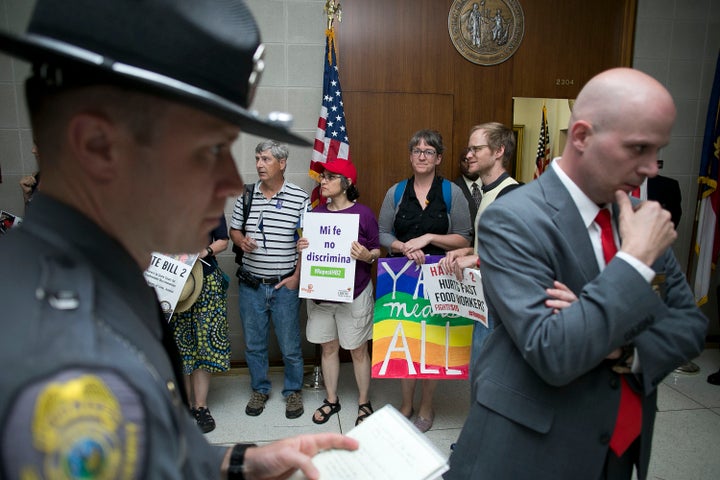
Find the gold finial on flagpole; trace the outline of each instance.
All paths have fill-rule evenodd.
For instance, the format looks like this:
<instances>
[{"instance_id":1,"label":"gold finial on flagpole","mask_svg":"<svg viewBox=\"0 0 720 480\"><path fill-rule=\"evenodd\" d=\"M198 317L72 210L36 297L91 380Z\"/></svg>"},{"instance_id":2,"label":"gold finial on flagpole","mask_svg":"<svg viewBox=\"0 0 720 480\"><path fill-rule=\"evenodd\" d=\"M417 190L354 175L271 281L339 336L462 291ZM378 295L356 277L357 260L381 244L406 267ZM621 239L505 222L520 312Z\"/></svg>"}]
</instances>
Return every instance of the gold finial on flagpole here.
<instances>
[{"instance_id":1,"label":"gold finial on flagpole","mask_svg":"<svg viewBox=\"0 0 720 480\"><path fill-rule=\"evenodd\" d=\"M324 11L327 15L328 20L327 29L331 31L333 30L333 24L336 16L339 22L343 21L342 20L342 13L341 4L335 0L327 0L324 9Z\"/></svg>"}]
</instances>

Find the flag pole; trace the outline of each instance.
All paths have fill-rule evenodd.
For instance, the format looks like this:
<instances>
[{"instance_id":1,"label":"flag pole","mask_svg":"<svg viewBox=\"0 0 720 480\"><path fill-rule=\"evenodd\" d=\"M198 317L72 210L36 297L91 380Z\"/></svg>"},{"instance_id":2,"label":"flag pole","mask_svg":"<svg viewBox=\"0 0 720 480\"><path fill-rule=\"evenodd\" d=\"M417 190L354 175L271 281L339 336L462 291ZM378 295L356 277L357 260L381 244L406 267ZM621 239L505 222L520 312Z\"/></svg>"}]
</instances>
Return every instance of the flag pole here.
<instances>
[{"instance_id":1,"label":"flag pole","mask_svg":"<svg viewBox=\"0 0 720 480\"><path fill-rule=\"evenodd\" d=\"M692 232L686 270L686 277L689 282L696 270L694 266L697 235L697 229L699 221L700 208L702 196L702 188L698 187L696 198L696 204L694 214L694 219L692 228Z\"/></svg>"},{"instance_id":2,"label":"flag pole","mask_svg":"<svg viewBox=\"0 0 720 480\"><path fill-rule=\"evenodd\" d=\"M325 59L326 65L337 66L337 52L335 48L334 22L337 17L338 22L342 22L342 13L341 4L335 0L327 0L323 10L327 16L326 40L327 58ZM313 370L304 376L303 381L304 388L312 390L320 390L324 389L324 380L321 367L321 359L322 349L320 344L316 344L315 349L313 363ZM320 131L315 135L320 135L320 139L316 137L316 144L314 149L317 161L327 161L327 152L324 145L324 138L326 135L326 126L324 122L322 107L321 110L321 120L318 127ZM316 160L311 160L309 175L314 181L319 182L319 173L313 169L313 164ZM322 200L317 185L313 191L313 208ZM324 82L323 95L327 94L326 90L328 78L327 79L327 68L323 78Z\"/></svg>"}]
</instances>

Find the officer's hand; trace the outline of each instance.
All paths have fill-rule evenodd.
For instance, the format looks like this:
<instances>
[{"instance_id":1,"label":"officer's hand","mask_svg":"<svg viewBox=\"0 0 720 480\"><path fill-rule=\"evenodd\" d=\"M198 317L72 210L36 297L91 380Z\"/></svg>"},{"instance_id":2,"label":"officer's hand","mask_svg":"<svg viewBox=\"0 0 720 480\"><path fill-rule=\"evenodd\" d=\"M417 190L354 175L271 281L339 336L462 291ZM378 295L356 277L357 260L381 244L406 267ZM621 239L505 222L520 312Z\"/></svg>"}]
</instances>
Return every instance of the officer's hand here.
<instances>
[{"instance_id":1,"label":"officer's hand","mask_svg":"<svg viewBox=\"0 0 720 480\"><path fill-rule=\"evenodd\" d=\"M357 440L335 433L325 433L310 435L301 435L281 440L264 446L246 449L244 463L244 474L246 479L250 480L283 479L287 478L299 468L308 479L315 480L320 477L320 473L313 464L311 460L314 455L323 450L333 449L356 450L359 446Z\"/></svg>"}]
</instances>

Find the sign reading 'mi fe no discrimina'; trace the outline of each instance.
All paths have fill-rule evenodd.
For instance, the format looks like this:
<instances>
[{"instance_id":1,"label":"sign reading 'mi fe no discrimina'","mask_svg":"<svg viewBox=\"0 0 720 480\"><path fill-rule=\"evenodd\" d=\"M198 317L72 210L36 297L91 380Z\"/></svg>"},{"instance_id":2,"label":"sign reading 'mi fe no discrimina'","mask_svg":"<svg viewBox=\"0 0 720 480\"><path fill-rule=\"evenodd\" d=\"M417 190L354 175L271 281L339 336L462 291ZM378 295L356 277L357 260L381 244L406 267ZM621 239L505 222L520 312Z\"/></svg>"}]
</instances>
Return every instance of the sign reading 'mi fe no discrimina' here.
<instances>
[{"instance_id":1,"label":"sign reading 'mi fe no discrimina'","mask_svg":"<svg viewBox=\"0 0 720 480\"><path fill-rule=\"evenodd\" d=\"M359 225L359 214L314 213L310 212L304 215L303 235L308 241L309 247L300 252L301 262L301 270L299 296L303 298L349 303L353 301L355 272L356 261L350 257L352 242L358 239Z\"/></svg>"}]
</instances>

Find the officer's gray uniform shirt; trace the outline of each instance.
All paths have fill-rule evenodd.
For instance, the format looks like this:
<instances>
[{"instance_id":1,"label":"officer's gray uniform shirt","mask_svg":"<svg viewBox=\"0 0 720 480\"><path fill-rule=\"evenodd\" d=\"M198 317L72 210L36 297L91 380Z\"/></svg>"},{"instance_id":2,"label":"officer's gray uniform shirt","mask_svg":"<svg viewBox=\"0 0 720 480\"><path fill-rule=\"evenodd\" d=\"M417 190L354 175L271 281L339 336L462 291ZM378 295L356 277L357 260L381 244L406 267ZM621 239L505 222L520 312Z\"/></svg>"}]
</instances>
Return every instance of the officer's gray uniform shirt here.
<instances>
[{"instance_id":1,"label":"officer's gray uniform shirt","mask_svg":"<svg viewBox=\"0 0 720 480\"><path fill-rule=\"evenodd\" d=\"M79 478L218 478L225 448L209 446L182 401L171 363L161 343L162 333L157 300L140 269L125 249L79 212L40 193L34 199L23 224L0 238L0 264L4 270L0 295L2 335L0 357L3 372L0 378L0 478L20 478L20 472L39 478L57 478L66 468Z\"/></svg>"}]
</instances>

